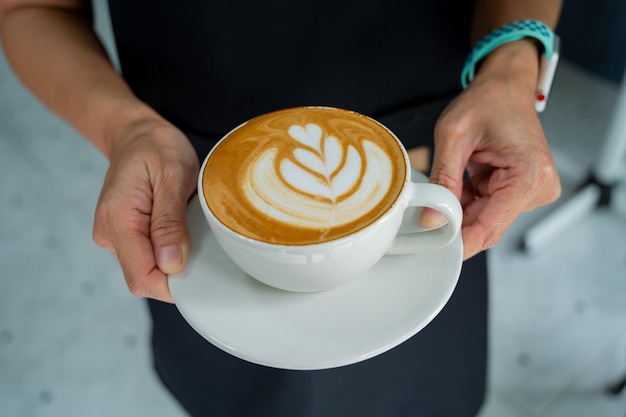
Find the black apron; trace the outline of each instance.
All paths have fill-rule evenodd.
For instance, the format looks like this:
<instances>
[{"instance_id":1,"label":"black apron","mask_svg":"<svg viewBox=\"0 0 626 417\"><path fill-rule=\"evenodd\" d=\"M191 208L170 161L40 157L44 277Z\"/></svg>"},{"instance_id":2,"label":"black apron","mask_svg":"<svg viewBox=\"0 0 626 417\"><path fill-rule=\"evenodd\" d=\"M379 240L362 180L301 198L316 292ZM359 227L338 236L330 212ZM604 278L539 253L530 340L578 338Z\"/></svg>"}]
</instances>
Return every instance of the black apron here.
<instances>
[{"instance_id":1,"label":"black apron","mask_svg":"<svg viewBox=\"0 0 626 417\"><path fill-rule=\"evenodd\" d=\"M432 144L432 133L437 116L460 90L460 72L468 49L472 2L464 0L318 0L298 3L280 0L203 0L178 2L158 0L109 0L111 17L122 73L136 95L181 129L192 142L201 160L223 134L247 119L272 110L303 105L324 105L355 110L377 119L394 131L407 147ZM214 347L191 329L174 306L149 300L153 324L153 357L159 377L192 416L241 417L253 416L284 417L327 417L474 416L482 404L485 392L487 345L487 276L486 255L482 254L465 263L457 289L443 311L424 330L391 351L364 362L335 369L316 371L293 371L273 369L245 362Z\"/></svg>"}]
</instances>

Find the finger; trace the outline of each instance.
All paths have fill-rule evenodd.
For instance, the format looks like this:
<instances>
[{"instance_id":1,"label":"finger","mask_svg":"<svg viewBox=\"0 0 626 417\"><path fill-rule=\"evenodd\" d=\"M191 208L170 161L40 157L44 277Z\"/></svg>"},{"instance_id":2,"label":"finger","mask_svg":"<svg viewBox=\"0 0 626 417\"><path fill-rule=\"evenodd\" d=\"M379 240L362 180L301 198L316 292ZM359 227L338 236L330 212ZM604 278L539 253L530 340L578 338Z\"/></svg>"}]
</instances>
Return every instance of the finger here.
<instances>
[{"instance_id":1,"label":"finger","mask_svg":"<svg viewBox=\"0 0 626 417\"><path fill-rule=\"evenodd\" d=\"M469 156L453 145L454 140L437 142L435 149L429 182L443 186L453 192L461 200L463 187L463 177L465 169ZM421 210L420 219L420 223L425 227L438 227L446 221L444 216L439 212L430 208L425 208Z\"/></svg>"},{"instance_id":2,"label":"finger","mask_svg":"<svg viewBox=\"0 0 626 417\"><path fill-rule=\"evenodd\" d=\"M124 278L131 293L141 297L148 297L168 302L172 302L165 275L157 268L151 243L149 239L149 227L150 223L149 206L143 207L143 212L137 208L108 199L105 193L98 202L94 222L93 237L96 244L111 251L121 266Z\"/></svg>"},{"instance_id":3,"label":"finger","mask_svg":"<svg viewBox=\"0 0 626 417\"><path fill-rule=\"evenodd\" d=\"M190 244L186 221L187 201L194 187L189 185L185 187L168 185L165 181L161 185L155 186L150 229L150 236L157 265L164 274L173 274L182 271L188 258Z\"/></svg>"},{"instance_id":4,"label":"finger","mask_svg":"<svg viewBox=\"0 0 626 417\"><path fill-rule=\"evenodd\" d=\"M478 197L464 207L464 222L462 227L464 248L464 259L467 259L484 250L491 248L501 239L505 232L517 217L520 213L520 205L517 198L511 197L509 192L499 191L490 196Z\"/></svg>"},{"instance_id":5,"label":"finger","mask_svg":"<svg viewBox=\"0 0 626 417\"><path fill-rule=\"evenodd\" d=\"M128 287L131 293L139 297L151 298L171 303L173 302L167 282L167 277L158 267L155 259L151 241L144 233L137 231L128 231L119 246L118 255L118 260L122 269Z\"/></svg>"},{"instance_id":6,"label":"finger","mask_svg":"<svg viewBox=\"0 0 626 417\"><path fill-rule=\"evenodd\" d=\"M100 247L109 250L116 259L118 259L117 251L116 251L112 241L109 237L110 233L108 230L106 218L107 217L104 213L104 209L100 205L100 201L96 210L92 232L92 238L95 243Z\"/></svg>"},{"instance_id":7,"label":"finger","mask_svg":"<svg viewBox=\"0 0 626 417\"><path fill-rule=\"evenodd\" d=\"M492 191L490 188L490 181L495 168L487 165L482 165L477 168L473 167L472 171L467 170L470 172L469 180L465 182L465 186L464 190L470 187L475 197L488 196Z\"/></svg>"},{"instance_id":8,"label":"finger","mask_svg":"<svg viewBox=\"0 0 626 417\"><path fill-rule=\"evenodd\" d=\"M460 200L461 204L465 211L465 207L472 203L472 202L478 198L477 194L472 185L468 180L464 184ZM465 214L464 216L464 222L465 220Z\"/></svg>"},{"instance_id":9,"label":"finger","mask_svg":"<svg viewBox=\"0 0 626 417\"><path fill-rule=\"evenodd\" d=\"M449 145L443 145L435 149L433 162L429 182L440 185L447 188L460 198L463 185L463 177L468 158L461 151L452 149Z\"/></svg>"},{"instance_id":10,"label":"finger","mask_svg":"<svg viewBox=\"0 0 626 417\"><path fill-rule=\"evenodd\" d=\"M109 237L110 234L107 229L106 219L108 216L103 212L104 210L100 207L100 203L98 203L98 208L96 209L93 227L92 232L92 238L95 243L100 247L114 252L114 247Z\"/></svg>"}]
</instances>

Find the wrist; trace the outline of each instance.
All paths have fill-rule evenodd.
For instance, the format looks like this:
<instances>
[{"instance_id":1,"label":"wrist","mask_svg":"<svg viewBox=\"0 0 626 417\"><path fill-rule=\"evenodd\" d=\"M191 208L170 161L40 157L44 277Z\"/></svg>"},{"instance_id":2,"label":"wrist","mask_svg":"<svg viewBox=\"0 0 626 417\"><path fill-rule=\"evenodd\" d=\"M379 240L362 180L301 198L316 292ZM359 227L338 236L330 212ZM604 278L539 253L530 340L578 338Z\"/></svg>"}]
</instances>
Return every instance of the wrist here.
<instances>
[{"instance_id":1,"label":"wrist","mask_svg":"<svg viewBox=\"0 0 626 417\"><path fill-rule=\"evenodd\" d=\"M529 100L533 100L538 79L540 63L540 53L537 43L532 39L527 38L506 43L493 50L482 62L473 82L478 83L497 81L508 84L528 96Z\"/></svg>"},{"instance_id":2,"label":"wrist","mask_svg":"<svg viewBox=\"0 0 626 417\"><path fill-rule=\"evenodd\" d=\"M120 148L122 148L129 140L138 135L131 133L140 131L145 126L151 125L168 124L159 114L146 104L140 100L133 97L123 97L110 99L107 106L99 111L99 120L103 120L103 127L101 131L101 137L97 141L100 146L98 146L107 159L111 160Z\"/></svg>"},{"instance_id":3,"label":"wrist","mask_svg":"<svg viewBox=\"0 0 626 417\"><path fill-rule=\"evenodd\" d=\"M552 81L558 60L558 39L549 26L539 20L525 19L510 22L493 30L479 40L473 47L466 60L461 75L461 84L465 88L472 82L477 74L481 82L494 80L507 87L509 91L522 92L527 98L532 97L535 102L535 110L539 112L545 108L545 103ZM539 55L540 50L544 52L545 57Z\"/></svg>"}]
</instances>

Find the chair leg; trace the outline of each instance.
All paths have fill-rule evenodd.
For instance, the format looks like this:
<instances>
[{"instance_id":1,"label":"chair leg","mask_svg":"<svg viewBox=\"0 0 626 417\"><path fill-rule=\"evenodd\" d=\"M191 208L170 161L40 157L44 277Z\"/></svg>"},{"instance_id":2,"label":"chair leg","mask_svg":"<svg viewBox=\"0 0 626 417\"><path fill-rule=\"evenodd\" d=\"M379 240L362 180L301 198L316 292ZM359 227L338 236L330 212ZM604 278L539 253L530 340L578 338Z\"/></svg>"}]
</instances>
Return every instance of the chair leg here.
<instances>
[{"instance_id":1,"label":"chair leg","mask_svg":"<svg viewBox=\"0 0 626 417\"><path fill-rule=\"evenodd\" d=\"M626 387L626 374L622 379L615 383L607 387L607 393L613 395L619 395Z\"/></svg>"}]
</instances>

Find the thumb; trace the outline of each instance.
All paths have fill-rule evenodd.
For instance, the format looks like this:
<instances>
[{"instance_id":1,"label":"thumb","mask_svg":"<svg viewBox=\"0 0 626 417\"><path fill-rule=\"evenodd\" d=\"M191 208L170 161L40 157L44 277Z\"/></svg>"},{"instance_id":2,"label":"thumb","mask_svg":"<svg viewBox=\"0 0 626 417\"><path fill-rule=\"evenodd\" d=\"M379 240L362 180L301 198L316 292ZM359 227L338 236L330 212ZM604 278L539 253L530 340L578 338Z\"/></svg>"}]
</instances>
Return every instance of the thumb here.
<instances>
[{"instance_id":1,"label":"thumb","mask_svg":"<svg viewBox=\"0 0 626 417\"><path fill-rule=\"evenodd\" d=\"M151 225L150 236L152 243L158 268L165 274L173 274L182 271L187 261L189 250L189 236L186 223L186 215L188 196L183 196L179 193L167 191L163 191L158 194L155 189Z\"/></svg>"},{"instance_id":2,"label":"thumb","mask_svg":"<svg viewBox=\"0 0 626 417\"><path fill-rule=\"evenodd\" d=\"M458 147L453 145L452 141L436 141L436 142L429 182L435 184L445 187L449 190L460 200L462 195L463 183L463 177L468 159ZM442 214L435 210L430 208L424 208L421 213L420 220L421 224L426 227L435 227L439 226L445 222L445 218Z\"/></svg>"}]
</instances>

